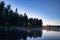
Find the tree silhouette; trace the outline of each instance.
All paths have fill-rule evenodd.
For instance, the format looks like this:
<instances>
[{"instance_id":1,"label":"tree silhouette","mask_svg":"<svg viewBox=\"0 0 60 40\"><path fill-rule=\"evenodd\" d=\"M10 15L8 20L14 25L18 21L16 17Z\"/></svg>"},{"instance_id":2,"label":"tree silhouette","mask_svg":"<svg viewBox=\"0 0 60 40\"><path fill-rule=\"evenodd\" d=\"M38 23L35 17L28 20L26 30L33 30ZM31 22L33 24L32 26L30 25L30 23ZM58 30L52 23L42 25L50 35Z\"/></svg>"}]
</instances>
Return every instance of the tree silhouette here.
<instances>
[{"instance_id":1,"label":"tree silhouette","mask_svg":"<svg viewBox=\"0 0 60 40\"><path fill-rule=\"evenodd\" d=\"M7 13L8 11L7 15L8 25L11 25L9 23L10 17L11 5L7 5Z\"/></svg>"},{"instance_id":2,"label":"tree silhouette","mask_svg":"<svg viewBox=\"0 0 60 40\"><path fill-rule=\"evenodd\" d=\"M19 14L18 16L18 11L16 7L14 18L16 27L18 24L18 18Z\"/></svg>"},{"instance_id":3,"label":"tree silhouette","mask_svg":"<svg viewBox=\"0 0 60 40\"><path fill-rule=\"evenodd\" d=\"M9 12L11 8L11 5L7 5L7 8Z\"/></svg>"},{"instance_id":4,"label":"tree silhouette","mask_svg":"<svg viewBox=\"0 0 60 40\"><path fill-rule=\"evenodd\" d=\"M39 26L42 26L42 19L40 19L38 23Z\"/></svg>"},{"instance_id":5,"label":"tree silhouette","mask_svg":"<svg viewBox=\"0 0 60 40\"><path fill-rule=\"evenodd\" d=\"M11 9L11 5L7 5L5 8L5 4L3 0L1 3L0 1L0 25L5 26L21 26L19 27L26 26L42 26L42 19L34 18L28 18L27 14L25 12L24 15L20 14L19 16L18 9L16 8L15 12Z\"/></svg>"},{"instance_id":6,"label":"tree silhouette","mask_svg":"<svg viewBox=\"0 0 60 40\"><path fill-rule=\"evenodd\" d=\"M24 24L23 18L22 14L20 15L19 16L19 26L23 26Z\"/></svg>"},{"instance_id":7,"label":"tree silhouette","mask_svg":"<svg viewBox=\"0 0 60 40\"><path fill-rule=\"evenodd\" d=\"M24 26L27 26L28 24L28 18L25 12L23 17L24 21Z\"/></svg>"},{"instance_id":8,"label":"tree silhouette","mask_svg":"<svg viewBox=\"0 0 60 40\"><path fill-rule=\"evenodd\" d=\"M9 17L9 24L10 26L14 25L14 13L11 9L10 11L9 14L10 12Z\"/></svg>"},{"instance_id":9,"label":"tree silhouette","mask_svg":"<svg viewBox=\"0 0 60 40\"><path fill-rule=\"evenodd\" d=\"M29 24L30 25L34 25L34 21L33 18L29 18L28 22Z\"/></svg>"},{"instance_id":10,"label":"tree silhouette","mask_svg":"<svg viewBox=\"0 0 60 40\"><path fill-rule=\"evenodd\" d=\"M3 0L0 4L0 25L3 25L3 18L4 6L5 4Z\"/></svg>"}]
</instances>

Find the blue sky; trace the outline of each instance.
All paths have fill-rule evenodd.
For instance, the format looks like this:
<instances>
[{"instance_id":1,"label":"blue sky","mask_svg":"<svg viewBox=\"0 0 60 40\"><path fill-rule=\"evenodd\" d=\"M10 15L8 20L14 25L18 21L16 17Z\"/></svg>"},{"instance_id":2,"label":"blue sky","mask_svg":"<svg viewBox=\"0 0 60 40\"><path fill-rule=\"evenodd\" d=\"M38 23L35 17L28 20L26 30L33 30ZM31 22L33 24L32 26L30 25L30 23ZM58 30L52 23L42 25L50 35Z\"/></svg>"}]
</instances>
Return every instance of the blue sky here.
<instances>
[{"instance_id":1,"label":"blue sky","mask_svg":"<svg viewBox=\"0 0 60 40\"><path fill-rule=\"evenodd\" d=\"M15 11L16 8L18 8L18 10L19 14L23 14L26 13L30 19L31 17L35 18L38 18L43 20L43 25L48 25L46 24L53 25L60 25L60 0L0 0L0 1L4 1L6 5L11 4L11 8Z\"/></svg>"}]
</instances>

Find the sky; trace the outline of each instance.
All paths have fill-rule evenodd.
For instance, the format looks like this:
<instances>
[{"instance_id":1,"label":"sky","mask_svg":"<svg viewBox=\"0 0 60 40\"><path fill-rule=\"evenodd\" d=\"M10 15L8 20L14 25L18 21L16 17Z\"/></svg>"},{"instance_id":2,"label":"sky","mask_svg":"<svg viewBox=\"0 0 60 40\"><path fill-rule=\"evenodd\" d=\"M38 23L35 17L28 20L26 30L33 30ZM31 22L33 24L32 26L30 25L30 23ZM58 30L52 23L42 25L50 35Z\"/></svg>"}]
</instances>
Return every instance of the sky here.
<instances>
[{"instance_id":1,"label":"sky","mask_svg":"<svg viewBox=\"0 0 60 40\"><path fill-rule=\"evenodd\" d=\"M31 17L34 18L42 19L43 21L43 25L48 25L46 24L51 25L60 25L60 0L0 0L0 1L4 1L6 5L10 4L11 6L11 8L14 12L17 7L18 9L19 14L23 14L26 13L30 19Z\"/></svg>"}]
</instances>

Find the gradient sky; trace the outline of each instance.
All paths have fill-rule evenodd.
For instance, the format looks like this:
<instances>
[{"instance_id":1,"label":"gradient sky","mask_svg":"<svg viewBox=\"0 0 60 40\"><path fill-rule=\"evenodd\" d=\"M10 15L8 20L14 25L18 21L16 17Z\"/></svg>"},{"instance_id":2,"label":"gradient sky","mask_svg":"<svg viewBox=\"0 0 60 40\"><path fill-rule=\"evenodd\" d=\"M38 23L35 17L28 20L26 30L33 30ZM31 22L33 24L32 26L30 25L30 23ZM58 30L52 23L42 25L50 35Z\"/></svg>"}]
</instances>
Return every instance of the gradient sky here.
<instances>
[{"instance_id":1,"label":"gradient sky","mask_svg":"<svg viewBox=\"0 0 60 40\"><path fill-rule=\"evenodd\" d=\"M15 11L16 8L18 8L18 10L19 14L23 14L26 13L30 19L31 17L41 19L43 20L43 25L48 25L46 24L53 25L60 25L60 0L0 0L0 1L4 1L6 5L11 4L11 8Z\"/></svg>"}]
</instances>

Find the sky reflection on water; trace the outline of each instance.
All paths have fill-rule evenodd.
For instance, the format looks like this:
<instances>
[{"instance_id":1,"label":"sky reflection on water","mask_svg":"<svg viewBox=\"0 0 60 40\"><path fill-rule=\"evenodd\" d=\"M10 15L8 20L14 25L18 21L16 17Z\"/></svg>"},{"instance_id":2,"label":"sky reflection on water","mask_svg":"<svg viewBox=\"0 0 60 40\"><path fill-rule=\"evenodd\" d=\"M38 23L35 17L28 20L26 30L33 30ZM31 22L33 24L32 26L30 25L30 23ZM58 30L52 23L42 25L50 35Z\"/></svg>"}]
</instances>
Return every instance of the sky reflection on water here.
<instances>
[{"instance_id":1,"label":"sky reflection on water","mask_svg":"<svg viewBox=\"0 0 60 40\"><path fill-rule=\"evenodd\" d=\"M60 40L60 31L53 31L43 30L42 36L37 38L29 38L28 36L27 40Z\"/></svg>"}]
</instances>

